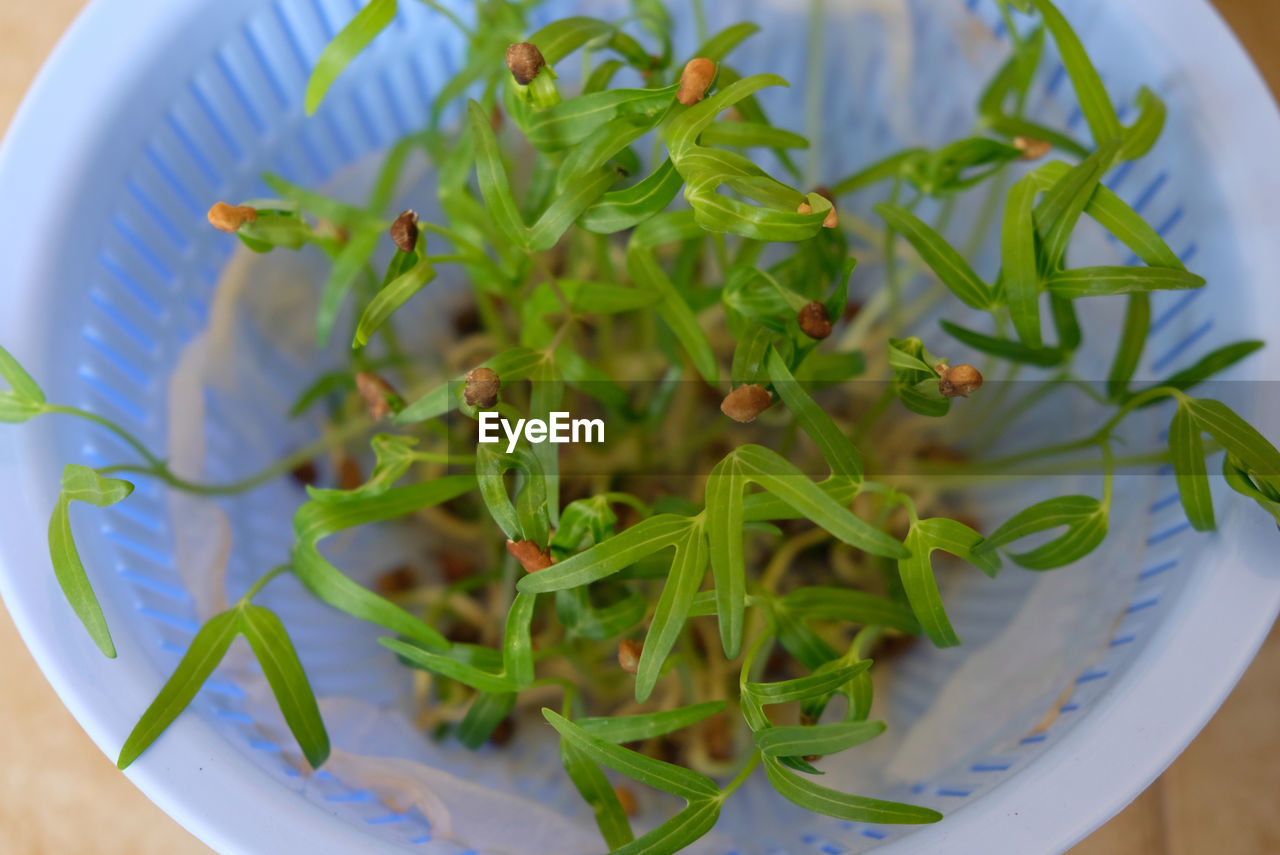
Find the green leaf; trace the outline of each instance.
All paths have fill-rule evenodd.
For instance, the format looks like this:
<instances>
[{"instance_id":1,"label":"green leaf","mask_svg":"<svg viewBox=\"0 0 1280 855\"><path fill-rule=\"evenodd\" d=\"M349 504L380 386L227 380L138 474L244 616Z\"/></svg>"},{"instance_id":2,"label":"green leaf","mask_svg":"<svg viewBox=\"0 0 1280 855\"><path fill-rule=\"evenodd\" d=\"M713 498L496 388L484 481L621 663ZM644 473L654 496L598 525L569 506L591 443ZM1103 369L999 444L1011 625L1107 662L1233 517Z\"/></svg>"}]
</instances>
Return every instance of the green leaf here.
<instances>
[{"instance_id":1,"label":"green leaf","mask_svg":"<svg viewBox=\"0 0 1280 855\"><path fill-rule=\"evenodd\" d=\"M851 441L829 416L797 382L776 350L771 349L766 358L766 366L773 388L800 426L820 450L834 475L847 477L855 481L860 481L862 476L862 463L861 456Z\"/></svg>"},{"instance_id":2,"label":"green leaf","mask_svg":"<svg viewBox=\"0 0 1280 855\"><path fill-rule=\"evenodd\" d=\"M1032 570L1049 570L1072 563L1095 549L1106 537L1108 508L1092 496L1071 495L1042 501L1013 515L973 551L980 555L1035 533L1065 526L1067 530L1060 536L1028 552L1009 556L1019 565Z\"/></svg>"},{"instance_id":3,"label":"green leaf","mask_svg":"<svg viewBox=\"0 0 1280 855\"><path fill-rule=\"evenodd\" d=\"M760 26L752 22L741 22L730 26L709 38L693 53L694 57L706 58L718 63L722 60L736 47L751 36L760 31Z\"/></svg>"},{"instance_id":4,"label":"green leaf","mask_svg":"<svg viewBox=\"0 0 1280 855\"><path fill-rule=\"evenodd\" d=\"M481 655L497 653L487 648L482 648L483 654L469 645L455 644L443 653L432 652L417 645L391 638L380 638L379 643L388 648L409 665L456 680L481 692L500 694L514 692L519 688L509 675L484 668L472 663L467 657L477 652Z\"/></svg>"},{"instance_id":5,"label":"green leaf","mask_svg":"<svg viewBox=\"0 0 1280 855\"><path fill-rule=\"evenodd\" d=\"M27 372L9 352L0 346L0 375L13 391L9 398L13 401L32 407L38 408L38 404L45 404L45 394Z\"/></svg>"},{"instance_id":6,"label":"green leaf","mask_svg":"<svg viewBox=\"0 0 1280 855\"><path fill-rule=\"evenodd\" d=\"M1164 128L1167 111L1165 103L1144 85L1137 96L1136 104L1140 112L1139 118L1126 130L1125 139L1120 154L1123 159L1137 159L1147 154L1157 141Z\"/></svg>"},{"instance_id":7,"label":"green leaf","mask_svg":"<svg viewBox=\"0 0 1280 855\"><path fill-rule=\"evenodd\" d=\"M812 811L848 821L883 824L922 824L936 822L942 819L942 814L928 808L847 794L821 786L789 770L777 758L765 757L764 764L767 776L776 791L790 801Z\"/></svg>"},{"instance_id":8,"label":"green leaf","mask_svg":"<svg viewBox=\"0 0 1280 855\"><path fill-rule=\"evenodd\" d=\"M630 187L605 193L589 206L579 218L579 224L588 231L603 234L610 234L634 227L665 210L683 185L684 179L676 170L668 158L648 176Z\"/></svg>"},{"instance_id":9,"label":"green leaf","mask_svg":"<svg viewBox=\"0 0 1280 855\"><path fill-rule=\"evenodd\" d=\"M1224 448L1253 472L1269 477L1280 476L1280 452L1258 431L1223 403L1207 399L1187 399L1184 403L1188 412L1200 429L1209 434Z\"/></svg>"},{"instance_id":10,"label":"green leaf","mask_svg":"<svg viewBox=\"0 0 1280 855\"><path fill-rule=\"evenodd\" d=\"M1041 13L1045 25L1053 37L1080 104L1096 145L1100 147L1121 136L1122 128L1113 105L1092 62L1076 34L1060 11L1048 0L1030 0Z\"/></svg>"},{"instance_id":11,"label":"green leaf","mask_svg":"<svg viewBox=\"0 0 1280 855\"><path fill-rule=\"evenodd\" d=\"M341 305L368 263L382 234L382 229L357 231L335 257L323 289L316 319L316 339L319 347L328 344Z\"/></svg>"},{"instance_id":12,"label":"green leaf","mask_svg":"<svg viewBox=\"0 0 1280 855\"><path fill-rule=\"evenodd\" d=\"M1108 376L1107 393L1110 398L1119 398L1127 394L1129 384L1140 362L1150 327L1150 297L1144 293L1132 293L1128 298L1126 313L1121 331L1119 344Z\"/></svg>"},{"instance_id":13,"label":"green leaf","mask_svg":"<svg viewBox=\"0 0 1280 855\"><path fill-rule=\"evenodd\" d=\"M743 687L744 692L757 704L778 704L802 701L812 698L828 695L871 667L871 660L862 660L851 664L842 665L831 670L812 674L808 676L784 681L768 683L747 682Z\"/></svg>"},{"instance_id":14,"label":"green leaf","mask_svg":"<svg viewBox=\"0 0 1280 855\"><path fill-rule=\"evenodd\" d=\"M517 584L518 590L527 593L539 593L577 587L591 583L615 574L660 550L672 547L686 537L694 522L688 517L672 514L658 514L647 518L603 542L540 571L524 576Z\"/></svg>"},{"instance_id":15,"label":"green leaf","mask_svg":"<svg viewBox=\"0 0 1280 855\"><path fill-rule=\"evenodd\" d=\"M703 132L700 138L703 145L747 148L751 147L788 148L808 149L809 141L802 135L764 124L742 121L720 121L711 123Z\"/></svg>"},{"instance_id":16,"label":"green leaf","mask_svg":"<svg viewBox=\"0 0 1280 855\"><path fill-rule=\"evenodd\" d=\"M1103 177L1113 164L1119 148L1118 141L1100 145L1099 149L1079 164L1071 168L1047 190L1034 212L1036 226L1041 237L1039 264L1041 273L1050 273L1057 270L1064 261L1068 245L1079 219L1097 190Z\"/></svg>"},{"instance_id":17,"label":"green leaf","mask_svg":"<svg viewBox=\"0 0 1280 855\"><path fill-rule=\"evenodd\" d=\"M136 724L122 747L117 762L118 768L125 769L155 741L190 703L221 660L239 630L240 617L238 610L230 610L211 617L199 630L173 673Z\"/></svg>"},{"instance_id":18,"label":"green leaf","mask_svg":"<svg viewBox=\"0 0 1280 855\"><path fill-rule=\"evenodd\" d=\"M614 788L597 764L591 761L582 751L566 740L561 740L560 753L562 764L579 793L592 809L598 826L610 851L615 850L634 840L634 834Z\"/></svg>"},{"instance_id":19,"label":"green leaf","mask_svg":"<svg viewBox=\"0 0 1280 855\"><path fill-rule=\"evenodd\" d=\"M126 481L102 477L91 468L68 463L63 470L60 494L52 514L48 530L49 549L55 575L66 599L102 653L109 658L115 658L116 652L101 607L93 590L73 539L69 515L70 502L79 501L101 508L116 504L132 494L133 485Z\"/></svg>"},{"instance_id":20,"label":"green leaf","mask_svg":"<svg viewBox=\"0 0 1280 855\"><path fill-rule=\"evenodd\" d=\"M1024 177L1013 185L1006 200L1002 229L1002 282L1014 326L1024 344L1031 348L1042 348L1040 308L1039 304L1040 284L1036 250L1036 233L1033 212L1037 192L1032 179Z\"/></svg>"},{"instance_id":21,"label":"green leaf","mask_svg":"<svg viewBox=\"0 0 1280 855\"><path fill-rule=\"evenodd\" d=\"M962 343L978 351L1014 362L1045 367L1051 367L1063 363L1069 354L1061 348L1032 348L1022 343L994 337L967 329L949 321L943 320L939 322L943 330Z\"/></svg>"},{"instance_id":22,"label":"green leaf","mask_svg":"<svg viewBox=\"0 0 1280 855\"><path fill-rule=\"evenodd\" d=\"M709 557L715 585L716 610L723 649L727 657L734 659L740 654L745 607L746 575L743 545L743 495L746 485L735 456L730 455L719 462L709 475L705 490L705 498L709 543Z\"/></svg>"},{"instance_id":23,"label":"green leaf","mask_svg":"<svg viewBox=\"0 0 1280 855\"><path fill-rule=\"evenodd\" d=\"M459 741L472 750L478 749L486 743L500 724L512 712L518 695L514 692L493 693L489 692L480 692L476 696L456 731Z\"/></svg>"},{"instance_id":24,"label":"green leaf","mask_svg":"<svg viewBox=\"0 0 1280 855\"><path fill-rule=\"evenodd\" d=\"M821 586L805 586L796 589L783 597L779 602L780 607L806 619L823 619L844 621L862 625L887 627L914 634L920 631L920 625L911 609L900 603L870 593L844 588Z\"/></svg>"},{"instance_id":25,"label":"green leaf","mask_svg":"<svg viewBox=\"0 0 1280 855\"><path fill-rule=\"evenodd\" d=\"M734 450L744 477L749 481L760 485L807 518L847 544L874 555L891 558L905 557L909 552L901 543L858 517L837 502L795 466L775 452L757 445L747 444Z\"/></svg>"},{"instance_id":26,"label":"green leaf","mask_svg":"<svg viewBox=\"0 0 1280 855\"><path fill-rule=\"evenodd\" d=\"M903 208L885 203L875 205L875 212L894 230L906 238L943 283L965 304L980 310L987 310L993 307L991 288L977 276L967 261L940 235L916 216Z\"/></svg>"},{"instance_id":27,"label":"green leaf","mask_svg":"<svg viewBox=\"0 0 1280 855\"><path fill-rule=\"evenodd\" d=\"M708 546L701 522L689 526L684 537L675 544L675 556L652 617L639 662L635 682L636 701L643 702L648 699L661 673L662 668L685 626L694 597L705 576L708 562Z\"/></svg>"},{"instance_id":28,"label":"green leaf","mask_svg":"<svg viewBox=\"0 0 1280 855\"><path fill-rule=\"evenodd\" d=\"M246 637L274 695L284 718L308 762L314 768L319 768L328 757L330 750L329 739L322 720L315 696L292 643L280 619L266 608L248 604L238 607L238 628Z\"/></svg>"},{"instance_id":29,"label":"green leaf","mask_svg":"<svg viewBox=\"0 0 1280 855\"><path fill-rule=\"evenodd\" d=\"M537 594L517 593L509 610L504 632L503 651L503 666L504 672L518 688L524 688L533 682L535 674L534 657L531 635L532 623L536 609Z\"/></svg>"},{"instance_id":30,"label":"green leaf","mask_svg":"<svg viewBox=\"0 0 1280 855\"><path fill-rule=\"evenodd\" d=\"M1210 531L1216 527L1205 462L1205 452L1200 429L1186 407L1180 404L1175 411L1169 430L1168 441L1182 505L1193 528L1202 531Z\"/></svg>"},{"instance_id":31,"label":"green leaf","mask_svg":"<svg viewBox=\"0 0 1280 855\"><path fill-rule=\"evenodd\" d=\"M1102 266L1060 271L1051 275L1046 282L1047 288L1054 294L1071 299L1084 297L1107 296L1125 293L1141 293L1159 290L1175 290L1199 288L1205 284L1205 279L1181 269L1125 266Z\"/></svg>"},{"instance_id":32,"label":"green leaf","mask_svg":"<svg viewBox=\"0 0 1280 855\"><path fill-rule=\"evenodd\" d=\"M839 197L886 179L904 175L908 167L928 153L926 149L915 148L901 151L887 157L839 181L832 189L833 195Z\"/></svg>"},{"instance_id":33,"label":"green leaf","mask_svg":"<svg viewBox=\"0 0 1280 855\"><path fill-rule=\"evenodd\" d=\"M898 561L899 575L909 603L926 635L939 647L957 646L961 642L946 615L930 560L932 552L940 549L974 564L991 576L999 569L999 562L991 560L995 555L976 554L973 550L984 540L979 533L954 520L943 518L915 520L905 542L912 555Z\"/></svg>"},{"instance_id":34,"label":"green leaf","mask_svg":"<svg viewBox=\"0 0 1280 855\"><path fill-rule=\"evenodd\" d=\"M577 723L588 735L615 744L621 744L646 740L669 734L690 726L723 711L727 705L725 701L711 701L658 712L610 717L580 718Z\"/></svg>"},{"instance_id":35,"label":"green leaf","mask_svg":"<svg viewBox=\"0 0 1280 855\"><path fill-rule=\"evenodd\" d=\"M719 818L721 803L718 799L700 799L692 802L682 811L631 843L613 851L610 855L666 855L681 851L711 831Z\"/></svg>"},{"instance_id":36,"label":"green leaf","mask_svg":"<svg viewBox=\"0 0 1280 855\"><path fill-rule=\"evenodd\" d=\"M681 766L661 761L621 747L587 733L583 728L544 707L543 715L562 737L595 761L640 782L689 801L697 801L717 798L720 790L711 779Z\"/></svg>"},{"instance_id":37,"label":"green leaf","mask_svg":"<svg viewBox=\"0 0 1280 855\"><path fill-rule=\"evenodd\" d=\"M753 741L766 757L798 757L835 754L857 745L867 742L885 732L885 723L878 721L858 721L806 726L774 726L755 732Z\"/></svg>"},{"instance_id":38,"label":"green leaf","mask_svg":"<svg viewBox=\"0 0 1280 855\"><path fill-rule=\"evenodd\" d=\"M315 112L334 81L353 59L394 19L397 7L396 0L371 0L338 34L322 53L309 79L305 97L305 108L308 115Z\"/></svg>"},{"instance_id":39,"label":"green leaf","mask_svg":"<svg viewBox=\"0 0 1280 855\"><path fill-rule=\"evenodd\" d=\"M413 463L419 458L414 449L419 441L416 437L385 434L376 434L371 441L377 462L368 482L356 488L349 490L307 487L308 494L313 500L321 502L353 502L368 499L383 494L408 472Z\"/></svg>"},{"instance_id":40,"label":"green leaf","mask_svg":"<svg viewBox=\"0 0 1280 855\"><path fill-rule=\"evenodd\" d=\"M1226 345L1207 354L1190 367L1179 371L1153 386L1171 387L1185 392L1207 379L1221 372L1265 346L1261 340L1245 340ZM1158 399L1150 403L1157 403Z\"/></svg>"},{"instance_id":41,"label":"green leaf","mask_svg":"<svg viewBox=\"0 0 1280 855\"><path fill-rule=\"evenodd\" d=\"M381 328L399 308L435 278L436 272L429 257L421 257L413 266L382 288L366 308L359 320L354 338L353 347L360 348L366 345L374 332Z\"/></svg>"},{"instance_id":42,"label":"green leaf","mask_svg":"<svg viewBox=\"0 0 1280 855\"><path fill-rule=\"evenodd\" d=\"M297 540L293 548L291 562L294 573L319 599L351 615L371 622L430 646L441 647L445 645L443 637L417 617L353 581L324 558L316 547L319 541L339 531L375 522L388 520L448 501L476 488L475 478L469 475L450 475L414 485L389 489L384 493L355 502L327 503L312 501L299 508L294 518L294 529Z\"/></svg>"},{"instance_id":43,"label":"green leaf","mask_svg":"<svg viewBox=\"0 0 1280 855\"><path fill-rule=\"evenodd\" d=\"M689 306L659 264L650 249L638 246L633 242L627 253L627 270L637 287L657 294L659 299L657 311L684 348L698 371L707 382L713 385L718 381L719 368L706 332Z\"/></svg>"}]
</instances>

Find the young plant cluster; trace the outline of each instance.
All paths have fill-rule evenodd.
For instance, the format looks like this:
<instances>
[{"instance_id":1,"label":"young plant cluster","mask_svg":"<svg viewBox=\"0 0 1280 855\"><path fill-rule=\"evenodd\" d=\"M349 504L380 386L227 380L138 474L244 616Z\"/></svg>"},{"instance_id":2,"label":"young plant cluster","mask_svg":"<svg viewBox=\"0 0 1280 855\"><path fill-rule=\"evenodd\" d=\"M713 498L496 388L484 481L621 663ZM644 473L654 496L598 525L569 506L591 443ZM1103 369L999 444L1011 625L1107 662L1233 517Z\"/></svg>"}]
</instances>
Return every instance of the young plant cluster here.
<instances>
[{"instance_id":1,"label":"young plant cluster","mask_svg":"<svg viewBox=\"0 0 1280 855\"><path fill-rule=\"evenodd\" d=\"M739 75L727 57L758 28L745 22L708 37L687 62L673 57L671 20L658 0L637 0L627 23L572 17L528 33L525 4L478 0L475 28L449 15L470 45L465 66L441 88L429 126L393 147L365 206L343 203L268 175L279 198L213 206L208 219L256 251L316 247L332 259L315 327L321 344L334 336L343 305L355 304L351 366L322 375L294 405L295 416L327 403L333 424L323 440L240 484L204 485L187 482L124 430L92 413L48 403L38 385L1 349L0 421L20 422L51 413L86 418L125 438L139 459L99 469L69 463L48 532L54 569L71 605L106 656L116 651L71 535L71 503L112 506L133 490L124 473L204 495L234 495L289 472L334 446L351 453L377 423L372 474L306 490L291 555L203 628L124 746L119 766L129 765L180 714L238 634L246 636L308 762L318 768L330 749L315 699L283 624L254 598L277 575L292 573L320 600L389 631L382 644L421 675L424 727L475 748L510 729L513 710L558 699L543 715L561 737L561 760L613 853L673 853L712 829L726 799L760 766L782 797L822 814L864 823L928 823L942 818L935 810L839 792L819 783L816 761L876 737L886 726L872 719L871 660L916 634L942 647L961 643L944 610L931 556L941 550L994 577L1006 557L1031 571L1063 567L1091 553L1107 535L1114 472L1121 466L1171 462L1187 517L1198 530L1215 526L1205 458L1222 450L1225 482L1280 519L1280 452L1223 403L1191 396L1192 387L1258 349L1260 342L1233 343L1158 384L1132 388L1150 326L1150 292L1202 287L1151 226L1101 181L1113 167L1150 150L1165 122L1162 101L1143 89L1134 123L1124 126L1078 38L1050 0L1002 1L1013 53L980 96L976 134L932 149L910 148L822 188L798 189L793 153L820 143L770 123L756 93L787 83L773 74ZM954 452L948 474L976 465L1010 473L1029 462L1080 452L1103 473L1099 495L1064 495L1022 509L985 536L943 491L912 489L866 472L895 470L926 455L905 424L946 418L957 398L982 397L983 373L935 354L959 344L985 355L1003 378L1027 366L1051 373L1024 401L988 400L988 422L1005 424L1051 390L1084 387L1111 415L1090 435L993 462ZM324 556L320 542L347 529L410 517L454 549L437 584L400 572L372 591ZM459 453L481 411L541 419L571 401L602 413L619 439L598 456L525 443L509 454L486 445ZM445 381L421 383L443 367L406 357L395 315L447 267L470 286L476 312L442 348ZM1048 40L1056 44L1092 137L1087 143L1023 115ZM1124 327L1104 389L1092 389L1071 370L1086 341L1076 301L1124 298ZM978 189L998 222L1001 269L987 281L944 234L956 198ZM395 17L396 0L371 0L320 57L305 98L313 111L344 67ZM411 154L432 158L440 221L386 214ZM1125 459L1113 454L1119 426L1133 412L1173 399L1167 448ZM1068 248L1083 216L1097 222L1142 262L1126 267L1068 267ZM635 795L610 783L601 767L680 797L688 806L638 839L628 823ZM849 298L854 250L883 254L884 281L857 303ZM941 298L972 319L906 337L903 326ZM887 188L873 225L841 202L872 184ZM572 97L558 84L557 67L580 51L584 70ZM849 381L871 372L884 393L867 400ZM770 175L749 151L772 150L786 175ZM382 276L371 261L389 237L395 252ZM920 297L906 287L922 274L934 284ZM1018 543L1050 530L1058 536L1018 551ZM932 224L921 216L930 201L944 213ZM613 87L625 71L644 85Z\"/></svg>"}]
</instances>

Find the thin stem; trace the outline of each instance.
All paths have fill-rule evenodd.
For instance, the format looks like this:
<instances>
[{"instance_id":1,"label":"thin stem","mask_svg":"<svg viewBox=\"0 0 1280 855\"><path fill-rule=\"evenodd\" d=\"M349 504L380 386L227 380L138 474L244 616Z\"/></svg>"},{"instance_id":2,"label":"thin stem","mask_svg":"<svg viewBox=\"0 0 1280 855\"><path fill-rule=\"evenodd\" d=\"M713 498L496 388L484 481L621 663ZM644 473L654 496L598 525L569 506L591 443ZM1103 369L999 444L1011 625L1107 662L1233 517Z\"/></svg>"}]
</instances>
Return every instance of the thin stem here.
<instances>
[{"instance_id":1,"label":"thin stem","mask_svg":"<svg viewBox=\"0 0 1280 855\"><path fill-rule=\"evenodd\" d=\"M45 413L70 415L81 418L102 426L124 441L153 467L161 467L165 465L163 461L152 453L144 444L130 433L105 417L78 408L54 404L45 404Z\"/></svg>"},{"instance_id":2,"label":"thin stem","mask_svg":"<svg viewBox=\"0 0 1280 855\"><path fill-rule=\"evenodd\" d=\"M291 570L291 565L287 564L283 564L275 567L266 573L255 582L244 594L238 602L238 605L245 605L271 581L278 576Z\"/></svg>"},{"instance_id":3,"label":"thin stem","mask_svg":"<svg viewBox=\"0 0 1280 855\"><path fill-rule=\"evenodd\" d=\"M809 9L805 105L805 132L810 144L806 153L805 180L807 187L818 185L821 172L821 150L823 122L822 109L823 88L825 77L823 70L824 37L826 21L824 0L810 0Z\"/></svg>"},{"instance_id":4,"label":"thin stem","mask_svg":"<svg viewBox=\"0 0 1280 855\"><path fill-rule=\"evenodd\" d=\"M750 776L762 759L762 754L757 748L752 754L739 772L721 792L718 798L722 802L726 801Z\"/></svg>"}]
</instances>

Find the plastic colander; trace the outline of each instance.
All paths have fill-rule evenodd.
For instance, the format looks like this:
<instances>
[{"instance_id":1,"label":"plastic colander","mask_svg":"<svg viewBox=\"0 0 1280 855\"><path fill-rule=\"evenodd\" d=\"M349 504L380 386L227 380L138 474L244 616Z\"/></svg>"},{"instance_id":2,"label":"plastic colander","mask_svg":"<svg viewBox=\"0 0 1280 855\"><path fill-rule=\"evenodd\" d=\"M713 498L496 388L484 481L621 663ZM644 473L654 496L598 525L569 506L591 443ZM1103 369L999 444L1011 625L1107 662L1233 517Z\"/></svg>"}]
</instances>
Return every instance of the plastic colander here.
<instances>
[{"instance_id":1,"label":"plastic colander","mask_svg":"<svg viewBox=\"0 0 1280 855\"><path fill-rule=\"evenodd\" d=\"M265 169L318 186L422 124L436 91L463 59L461 37L424 4L405 3L398 20L340 80L316 118L303 117L302 94L310 65L359 4L342 0L95 0L61 43L17 115L1 155L0 339L57 400L110 416L157 448L166 449L168 379L186 344L207 325L211 294L235 242L207 228L203 214L212 202L266 196L259 177ZM1218 535L1191 534L1166 472L1132 482L1112 515L1113 544L1075 567L1039 576L1008 567L994 583L971 573L948 578L943 595L966 645L946 652L919 645L896 663L884 697L895 743L848 752L828 766L829 781L874 782L879 794L934 806L947 815L937 826L905 828L847 823L798 811L754 779L729 805L702 852L745 855L858 852L1036 853L1061 851L1122 808L1174 758L1225 698L1274 620L1280 598L1275 526L1243 499L1220 503ZM1262 82L1220 19L1202 0L1061 0L1120 104L1130 103L1140 84L1150 83L1171 107L1167 135L1149 157L1107 179L1210 284L1203 292L1157 294L1142 376L1166 374L1229 339L1273 335L1280 255L1271 190L1280 185L1280 121ZM65 602L51 573L44 536L62 462L124 460L128 449L85 423L51 418L0 432L0 591L23 637L59 695L102 750L112 757L189 642L197 625L192 596L182 583L164 491L145 482L125 504L75 517L78 540L120 653L112 662L101 657ZM161 807L213 848L238 853L469 852L472 846L465 824L449 839L415 809L399 811L335 774L300 775L253 715L242 687L218 673L190 709L126 774ZM822 177L832 179L901 143L936 143L966 130L978 86L1002 55L999 16L989 0L826 2ZM267 591L297 641L318 693L393 707L406 688L404 674L374 642L379 631L320 606L284 579ZM208 407L206 475L217 480L250 471L304 436L281 412L305 366L267 361L257 406ZM487 786L534 796L590 827L544 739L508 751L435 749L442 764ZM708 2L713 29L744 17L768 24L738 54L742 71L776 71L803 88L808 3ZM225 507L236 536L229 572L233 592L286 555L295 488L280 482ZM1051 59L1029 100L1034 113L1084 131L1063 68ZM1280 350L1273 347L1235 370L1240 381L1280 377ZM765 100L781 124L803 128L802 99L778 91ZM1280 400L1257 394L1243 412L1274 437ZM419 756L423 739L384 739L382 752ZM578 11L607 16L624 10L593 2ZM1123 264L1126 253L1103 239L1096 248ZM545 20L574 9L554 2L538 14ZM489 822L520 824L520 816L492 816ZM691 25L677 41L692 50Z\"/></svg>"}]
</instances>

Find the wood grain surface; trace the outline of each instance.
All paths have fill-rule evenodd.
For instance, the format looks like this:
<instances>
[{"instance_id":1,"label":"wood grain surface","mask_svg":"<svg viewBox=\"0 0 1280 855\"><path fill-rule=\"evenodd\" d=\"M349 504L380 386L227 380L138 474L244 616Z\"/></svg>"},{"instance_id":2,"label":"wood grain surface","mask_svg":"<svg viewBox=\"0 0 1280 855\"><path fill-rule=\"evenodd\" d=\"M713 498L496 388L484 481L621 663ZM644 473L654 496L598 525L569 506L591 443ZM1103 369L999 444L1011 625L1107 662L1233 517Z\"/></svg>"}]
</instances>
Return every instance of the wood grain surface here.
<instances>
[{"instance_id":1,"label":"wood grain surface","mask_svg":"<svg viewBox=\"0 0 1280 855\"><path fill-rule=\"evenodd\" d=\"M155 807L95 747L58 700L23 645L6 612L0 607L0 816L0 853L7 855L185 855L210 851ZM1280 677L1280 631L1276 631L1214 720L1160 779L1124 811L1071 852L1076 855L1275 855L1280 852ZM0 128L6 128L34 74L82 5L81 0L0 0ZM1280 87L1280 0L1216 0L1275 89Z\"/></svg>"}]
</instances>

